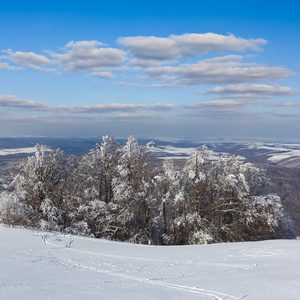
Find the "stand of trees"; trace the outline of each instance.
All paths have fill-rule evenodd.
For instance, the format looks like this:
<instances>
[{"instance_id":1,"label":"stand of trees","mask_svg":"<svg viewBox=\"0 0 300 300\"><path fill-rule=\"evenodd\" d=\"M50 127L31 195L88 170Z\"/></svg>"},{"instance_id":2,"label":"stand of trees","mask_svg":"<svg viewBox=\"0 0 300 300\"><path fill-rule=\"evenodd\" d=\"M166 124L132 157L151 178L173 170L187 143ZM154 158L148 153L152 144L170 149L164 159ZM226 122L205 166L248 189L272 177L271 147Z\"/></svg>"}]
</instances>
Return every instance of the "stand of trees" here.
<instances>
[{"instance_id":1,"label":"stand of trees","mask_svg":"<svg viewBox=\"0 0 300 300\"><path fill-rule=\"evenodd\" d=\"M106 136L89 153L78 158L74 157L65 158L59 149L48 151L45 146L36 145L35 155L24 160L9 189L0 193L0 221L6 224L39 227L46 230L54 230L115 240L166 245L176 245L259 240L278 238L295 238L293 223L285 214L279 197L269 192L268 183L263 171L250 163L246 163L233 156L225 156L213 160L209 159L209 151L204 147L197 149L182 166L174 166L173 160L165 160L162 165L154 168L151 164L148 154L150 145L144 146L139 145L135 138L130 136L124 146L120 146L112 137Z\"/></svg>"}]
</instances>

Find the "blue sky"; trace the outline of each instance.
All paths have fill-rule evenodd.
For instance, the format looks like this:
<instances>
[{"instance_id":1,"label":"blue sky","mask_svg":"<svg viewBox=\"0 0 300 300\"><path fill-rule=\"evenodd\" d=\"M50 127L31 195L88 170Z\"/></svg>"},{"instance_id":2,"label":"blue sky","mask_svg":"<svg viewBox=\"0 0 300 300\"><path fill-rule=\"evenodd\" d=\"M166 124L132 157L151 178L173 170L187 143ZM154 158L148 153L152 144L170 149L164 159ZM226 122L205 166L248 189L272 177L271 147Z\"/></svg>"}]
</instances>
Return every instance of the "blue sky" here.
<instances>
[{"instance_id":1,"label":"blue sky","mask_svg":"<svg viewBox=\"0 0 300 300\"><path fill-rule=\"evenodd\" d=\"M138 137L169 137L207 139L230 139L299 140L300 110L299 81L300 65L299 57L300 49L300 5L298 1L150 1L86 1L17 1L0 4L0 136L53 136L86 137L107 134L117 137L125 137L132 134Z\"/></svg>"}]
</instances>

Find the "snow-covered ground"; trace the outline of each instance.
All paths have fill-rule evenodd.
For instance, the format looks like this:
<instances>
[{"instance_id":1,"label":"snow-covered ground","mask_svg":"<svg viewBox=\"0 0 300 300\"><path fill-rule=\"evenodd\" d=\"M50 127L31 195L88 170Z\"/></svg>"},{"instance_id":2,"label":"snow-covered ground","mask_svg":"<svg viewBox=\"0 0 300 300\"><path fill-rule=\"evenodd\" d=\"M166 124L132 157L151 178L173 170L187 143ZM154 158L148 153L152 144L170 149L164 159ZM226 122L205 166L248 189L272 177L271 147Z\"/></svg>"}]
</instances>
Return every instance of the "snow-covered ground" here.
<instances>
[{"instance_id":1,"label":"snow-covered ground","mask_svg":"<svg viewBox=\"0 0 300 300\"><path fill-rule=\"evenodd\" d=\"M177 147L169 145L165 145L167 146L156 146L150 147L150 153L160 159L181 159L189 157L190 155L194 153L197 148L193 147ZM215 159L219 158L223 153L217 153L210 150L208 159L214 160Z\"/></svg>"},{"instance_id":2,"label":"snow-covered ground","mask_svg":"<svg viewBox=\"0 0 300 300\"><path fill-rule=\"evenodd\" d=\"M258 299L299 299L300 291L300 240L278 240L259 242L235 243L189 246L154 246L138 245L74 236L30 230L6 228L0 225L0 299L163 299L245 299L249 300Z\"/></svg>"},{"instance_id":3,"label":"snow-covered ground","mask_svg":"<svg viewBox=\"0 0 300 300\"><path fill-rule=\"evenodd\" d=\"M300 165L300 144L270 144L256 143L252 143L246 148L250 149L254 149L262 151L257 155L266 155L269 162L275 163L282 166L291 167L299 167Z\"/></svg>"}]
</instances>

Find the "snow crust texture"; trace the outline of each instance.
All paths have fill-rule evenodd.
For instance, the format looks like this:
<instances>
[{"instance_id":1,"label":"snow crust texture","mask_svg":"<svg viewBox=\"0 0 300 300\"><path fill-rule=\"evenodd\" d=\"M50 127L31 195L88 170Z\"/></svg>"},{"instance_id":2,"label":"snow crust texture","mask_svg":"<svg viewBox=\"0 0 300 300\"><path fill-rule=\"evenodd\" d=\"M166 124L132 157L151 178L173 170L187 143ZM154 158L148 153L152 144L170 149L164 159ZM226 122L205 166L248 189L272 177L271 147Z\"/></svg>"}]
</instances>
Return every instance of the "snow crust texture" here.
<instances>
[{"instance_id":1,"label":"snow crust texture","mask_svg":"<svg viewBox=\"0 0 300 300\"><path fill-rule=\"evenodd\" d=\"M0 299L142 299L213 299L217 300L242 299L252 300L256 299L299 299L300 291L300 240L278 240L255 242L184 246L152 246L123 243L57 233L0 227L0 257L1 261L0 276Z\"/></svg>"}]
</instances>

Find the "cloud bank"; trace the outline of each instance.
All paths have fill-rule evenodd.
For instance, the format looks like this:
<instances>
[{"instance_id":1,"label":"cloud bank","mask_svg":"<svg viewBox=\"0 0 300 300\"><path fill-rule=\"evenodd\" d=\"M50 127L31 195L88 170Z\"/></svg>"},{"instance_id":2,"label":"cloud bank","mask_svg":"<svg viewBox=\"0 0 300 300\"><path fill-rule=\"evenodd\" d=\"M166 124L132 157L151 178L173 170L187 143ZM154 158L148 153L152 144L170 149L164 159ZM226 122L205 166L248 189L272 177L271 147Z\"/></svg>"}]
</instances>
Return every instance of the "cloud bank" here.
<instances>
[{"instance_id":1,"label":"cloud bank","mask_svg":"<svg viewBox=\"0 0 300 300\"><path fill-rule=\"evenodd\" d=\"M232 34L224 35L213 33L186 33L181 35L172 34L166 37L156 36L128 36L118 38L115 45L111 46L96 40L66 41L65 46L57 50L45 50L40 53L9 49L0 51L0 71L4 73L16 71L25 72L30 68L39 72L53 70L58 71L49 76L59 76L77 92L72 80L80 78L88 97L82 96L82 101L73 105L73 97L64 99L58 88L57 95L61 105L56 106L40 101L27 100L11 95L4 95L10 87L0 92L1 122L35 122L48 123L81 124L107 122L107 127L118 125L135 124L134 129L148 122L160 132L160 121L168 127L169 122L179 129L179 123L186 124L210 119L212 125L219 120L233 121L254 120L272 117L291 118L299 115L299 106L294 99L287 101L286 97L295 97L299 93L291 87L274 83L274 82L297 74L285 66L271 66L258 63L257 52L262 51L267 41L261 38L253 39L241 38ZM111 102L105 96L112 90ZM88 82L103 83L90 87ZM271 101L275 97L283 97L278 101ZM37 112L30 117L28 111ZM133 98L131 92L136 92ZM100 93L103 87L104 93ZM80 101L76 95L76 101ZM160 89L158 94L156 89Z\"/></svg>"},{"instance_id":2,"label":"cloud bank","mask_svg":"<svg viewBox=\"0 0 300 300\"><path fill-rule=\"evenodd\" d=\"M266 99L270 98L274 96L294 96L298 94L297 91L289 87L277 85L256 84L251 85L239 84L233 85L228 85L224 87L216 87L212 89L207 90L204 94L216 94L221 96L221 98L249 98Z\"/></svg>"},{"instance_id":3,"label":"cloud bank","mask_svg":"<svg viewBox=\"0 0 300 300\"><path fill-rule=\"evenodd\" d=\"M45 110L49 109L49 104L42 102L38 101L26 100L18 98L17 98L13 95L0 95L0 107L16 108L20 109L35 110Z\"/></svg>"},{"instance_id":4,"label":"cloud bank","mask_svg":"<svg viewBox=\"0 0 300 300\"><path fill-rule=\"evenodd\" d=\"M187 33L182 35L171 35L166 38L151 36L146 36L124 37L118 39L118 43L129 50L129 53L136 58L141 59L157 60L176 59L184 57L191 57L197 55L213 52L236 51L243 51L252 50L257 51L261 49L259 45L263 45L267 43L267 41L263 39L248 39L238 38L231 34L227 36L211 33L200 34L196 33L187 34Z\"/></svg>"}]
</instances>

